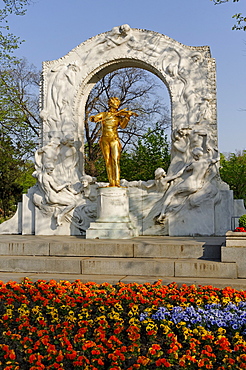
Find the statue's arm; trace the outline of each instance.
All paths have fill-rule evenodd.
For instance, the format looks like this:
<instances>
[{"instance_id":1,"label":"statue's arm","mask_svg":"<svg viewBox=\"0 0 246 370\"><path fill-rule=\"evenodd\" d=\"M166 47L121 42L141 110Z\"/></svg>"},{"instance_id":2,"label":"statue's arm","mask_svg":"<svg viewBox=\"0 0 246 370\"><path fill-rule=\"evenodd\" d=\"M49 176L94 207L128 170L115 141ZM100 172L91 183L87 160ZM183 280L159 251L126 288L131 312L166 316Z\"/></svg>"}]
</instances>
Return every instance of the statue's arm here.
<instances>
[{"instance_id":1,"label":"statue's arm","mask_svg":"<svg viewBox=\"0 0 246 370\"><path fill-rule=\"evenodd\" d=\"M126 128L129 122L130 118L131 117L123 117L125 118L121 117L120 120L120 127L124 129Z\"/></svg>"},{"instance_id":2,"label":"statue's arm","mask_svg":"<svg viewBox=\"0 0 246 370\"><path fill-rule=\"evenodd\" d=\"M61 185L57 185L55 181L51 178L50 177L49 182L50 186L57 192L61 191L62 190L66 187L70 185L72 183L68 182L67 182Z\"/></svg>"},{"instance_id":3,"label":"statue's arm","mask_svg":"<svg viewBox=\"0 0 246 370\"><path fill-rule=\"evenodd\" d=\"M137 113L130 111L128 111L124 109L120 110L117 114L121 119L120 120L120 127L124 129L127 126L130 119L132 115L136 116L137 118L138 114Z\"/></svg>"},{"instance_id":4,"label":"statue's arm","mask_svg":"<svg viewBox=\"0 0 246 370\"><path fill-rule=\"evenodd\" d=\"M104 113L106 112L102 112L100 113L99 113L96 115L91 116L90 119L91 122L98 122L103 120L104 116Z\"/></svg>"}]
</instances>

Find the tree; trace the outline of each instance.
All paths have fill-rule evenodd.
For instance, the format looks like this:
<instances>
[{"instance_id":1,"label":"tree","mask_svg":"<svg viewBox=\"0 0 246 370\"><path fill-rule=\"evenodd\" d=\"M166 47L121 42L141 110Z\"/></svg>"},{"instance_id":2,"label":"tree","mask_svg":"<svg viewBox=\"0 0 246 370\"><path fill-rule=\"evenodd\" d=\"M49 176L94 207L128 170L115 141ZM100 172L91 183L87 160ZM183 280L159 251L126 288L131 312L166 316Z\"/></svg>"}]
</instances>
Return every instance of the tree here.
<instances>
[{"instance_id":1,"label":"tree","mask_svg":"<svg viewBox=\"0 0 246 370\"><path fill-rule=\"evenodd\" d=\"M22 191L22 187L17 180L21 173L20 168L23 162L15 156L16 150L13 146L10 138L0 133L0 213L5 220L15 209L15 205L18 201L21 195Z\"/></svg>"},{"instance_id":2,"label":"tree","mask_svg":"<svg viewBox=\"0 0 246 370\"><path fill-rule=\"evenodd\" d=\"M130 155L131 152L135 152L138 139L143 138L148 133L156 132L157 129L162 130L170 126L170 120L167 107L162 101L164 99L157 93L163 85L153 78L149 73L144 70L136 68L123 68L115 71L107 75L96 84L88 98L85 111L85 169L88 174L95 176L102 180L105 176L103 159L98 142L100 137L101 123L93 123L89 121L90 116L108 110L108 98L114 96L120 97L121 103L120 108L126 108L138 113L138 117L132 117L126 129L123 130L119 128L118 132L121 140L123 153L126 152Z\"/></svg>"},{"instance_id":3,"label":"tree","mask_svg":"<svg viewBox=\"0 0 246 370\"><path fill-rule=\"evenodd\" d=\"M9 32L8 20L8 16L11 14L20 15L24 15L26 11L26 7L29 3L29 0L3 0L4 5L2 9L0 9L0 61L2 66L7 65L15 59L13 55L13 51L18 48L21 41L20 39Z\"/></svg>"},{"instance_id":4,"label":"tree","mask_svg":"<svg viewBox=\"0 0 246 370\"><path fill-rule=\"evenodd\" d=\"M164 129L160 128L157 123L154 130L149 128L147 133L143 135L142 139L138 139L135 150L130 153L125 152L122 156L121 161L121 177L127 180L146 180L153 179L154 173L155 170L160 167L167 171L170 163L170 147L167 136Z\"/></svg>"},{"instance_id":5,"label":"tree","mask_svg":"<svg viewBox=\"0 0 246 370\"><path fill-rule=\"evenodd\" d=\"M237 199L244 199L246 205L246 150L243 151L236 154L231 152L227 158L225 155L221 154L221 164L220 173L222 180L229 184L230 188L234 193L234 197Z\"/></svg>"},{"instance_id":6,"label":"tree","mask_svg":"<svg viewBox=\"0 0 246 370\"><path fill-rule=\"evenodd\" d=\"M39 133L39 108L38 95L40 74L33 65L29 65L25 59L22 59L10 66L4 70L0 71L0 132L11 138L13 146L19 149L19 156L25 158L29 158L32 156L37 144Z\"/></svg>"},{"instance_id":7,"label":"tree","mask_svg":"<svg viewBox=\"0 0 246 370\"><path fill-rule=\"evenodd\" d=\"M242 30L246 31L246 17L241 13L237 13L231 18L235 18L237 22L232 28L234 30ZM230 1L228 0L210 0L213 1L215 5L225 3ZM238 2L241 0L233 0L233 2Z\"/></svg>"},{"instance_id":8,"label":"tree","mask_svg":"<svg viewBox=\"0 0 246 370\"><path fill-rule=\"evenodd\" d=\"M4 218L10 216L20 198L21 193L27 191L28 185L32 186L35 182L31 175L34 170L34 163L30 159L33 155L38 143L39 126L38 97L39 73L34 66L30 66L25 59L14 61L12 65L9 63L8 68L0 71L0 136L1 142L0 151L0 206Z\"/></svg>"},{"instance_id":9,"label":"tree","mask_svg":"<svg viewBox=\"0 0 246 370\"><path fill-rule=\"evenodd\" d=\"M24 15L26 11L26 7L30 2L27 0L3 0L3 6L0 10L0 118L0 213L5 218L9 216L15 209L15 205L20 198L22 191L26 189L29 184L32 185L34 181L30 175L33 170L33 163L29 159L35 149L37 142L38 111L37 88L39 78L37 72L33 66L29 66L25 60L18 60L13 54L14 50L19 47L21 40L9 32L8 19L9 14Z\"/></svg>"}]
</instances>

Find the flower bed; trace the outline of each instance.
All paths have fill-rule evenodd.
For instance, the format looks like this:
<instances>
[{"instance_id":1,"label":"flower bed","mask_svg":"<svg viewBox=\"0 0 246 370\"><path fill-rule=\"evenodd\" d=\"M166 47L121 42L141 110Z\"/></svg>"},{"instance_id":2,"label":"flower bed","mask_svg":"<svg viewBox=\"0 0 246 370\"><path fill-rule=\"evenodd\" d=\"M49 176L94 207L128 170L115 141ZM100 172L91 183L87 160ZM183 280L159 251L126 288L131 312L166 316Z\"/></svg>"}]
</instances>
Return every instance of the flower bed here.
<instances>
[{"instance_id":1,"label":"flower bed","mask_svg":"<svg viewBox=\"0 0 246 370\"><path fill-rule=\"evenodd\" d=\"M246 369L246 291L239 291L229 288L221 290L211 286L199 287L184 285L180 288L174 283L164 287L159 280L156 284L126 284L120 283L116 285L74 282L39 281L34 283L27 279L20 284L14 282L0 283L0 369L6 370L75 369L88 370L155 369Z\"/></svg>"}]
</instances>

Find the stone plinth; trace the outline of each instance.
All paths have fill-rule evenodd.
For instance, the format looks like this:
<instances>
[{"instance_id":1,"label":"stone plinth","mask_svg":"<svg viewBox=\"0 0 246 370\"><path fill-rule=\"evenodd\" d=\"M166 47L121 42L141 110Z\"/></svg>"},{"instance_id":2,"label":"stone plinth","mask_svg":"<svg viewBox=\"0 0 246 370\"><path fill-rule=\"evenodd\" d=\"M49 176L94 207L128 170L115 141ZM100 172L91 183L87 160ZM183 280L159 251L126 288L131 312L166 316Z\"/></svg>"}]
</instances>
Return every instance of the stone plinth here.
<instances>
[{"instance_id":1,"label":"stone plinth","mask_svg":"<svg viewBox=\"0 0 246 370\"><path fill-rule=\"evenodd\" d=\"M226 246L221 248L221 261L224 262L236 262L238 270L238 277L241 278L246 278L246 267L245 263L246 259L246 233L244 232L238 232L228 231L226 234Z\"/></svg>"},{"instance_id":2,"label":"stone plinth","mask_svg":"<svg viewBox=\"0 0 246 370\"><path fill-rule=\"evenodd\" d=\"M246 249L246 232L238 232L228 231L226 234L226 247L245 247Z\"/></svg>"},{"instance_id":3,"label":"stone plinth","mask_svg":"<svg viewBox=\"0 0 246 370\"><path fill-rule=\"evenodd\" d=\"M127 189L122 187L109 187L105 188L100 188L98 193L97 204L97 218L96 222L92 222L89 228L86 232L86 239L93 239L97 238L102 239L127 239L132 237L137 236L137 232L130 220L129 215L129 202L128 198Z\"/></svg>"}]
</instances>

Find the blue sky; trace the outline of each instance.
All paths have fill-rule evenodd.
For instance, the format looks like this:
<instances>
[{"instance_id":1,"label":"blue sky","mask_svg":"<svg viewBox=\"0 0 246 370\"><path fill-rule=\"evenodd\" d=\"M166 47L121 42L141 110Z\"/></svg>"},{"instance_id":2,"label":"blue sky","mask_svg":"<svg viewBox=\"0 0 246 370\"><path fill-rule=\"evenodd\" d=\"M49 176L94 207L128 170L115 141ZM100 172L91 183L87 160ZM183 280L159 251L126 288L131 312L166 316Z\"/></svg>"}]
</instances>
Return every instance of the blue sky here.
<instances>
[{"instance_id":1,"label":"blue sky","mask_svg":"<svg viewBox=\"0 0 246 370\"><path fill-rule=\"evenodd\" d=\"M26 57L29 62L41 69L42 61L58 59L66 54L72 49L89 38L103 32L109 31L115 26L127 23L134 28L147 29L164 34L186 45L197 46L209 45L211 49L212 57L216 59L217 69L218 125L219 147L220 152L231 152L246 149L246 32L230 30L234 22L232 15L239 12L246 13L246 0L241 0L237 3L230 2L222 5L215 5L209 0L69 0L33 0L25 16L21 17L12 16L9 20L10 30L25 41L16 53L17 57Z\"/></svg>"}]
</instances>

